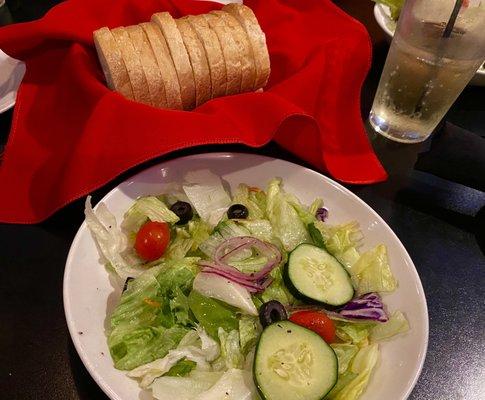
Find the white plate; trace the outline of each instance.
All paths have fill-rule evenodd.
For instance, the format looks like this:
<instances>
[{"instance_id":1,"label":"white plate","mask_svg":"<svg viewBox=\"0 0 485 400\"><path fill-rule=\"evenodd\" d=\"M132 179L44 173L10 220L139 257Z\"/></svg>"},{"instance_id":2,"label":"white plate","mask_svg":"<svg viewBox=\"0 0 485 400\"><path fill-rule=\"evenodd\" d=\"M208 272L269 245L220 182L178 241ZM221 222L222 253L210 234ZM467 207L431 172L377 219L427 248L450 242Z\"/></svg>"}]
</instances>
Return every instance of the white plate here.
<instances>
[{"instance_id":1,"label":"white plate","mask_svg":"<svg viewBox=\"0 0 485 400\"><path fill-rule=\"evenodd\" d=\"M162 183L181 181L188 171L206 168L219 175L234 189L240 183L264 187L269 180L276 176L283 178L286 190L297 195L304 203L309 204L316 197L322 197L330 211L329 223L358 220L365 236L365 250L381 243L387 245L392 269L399 282L398 291L383 297L390 310L402 310L408 318L411 328L410 332L381 345L382 354L378 367L362 400L381 399L405 400L414 386L419 375L425 358L428 340L428 316L426 302L421 282L411 259L402 244L386 223L365 203L345 188L319 173L285 161L256 155L233 153L208 153L171 160L150 168L125 181L105 196L102 200L120 221L123 214L138 196L160 193ZM120 284L114 281L100 263L96 246L84 222L74 239L67 259L64 280L64 305L69 330L75 346L88 371L103 390L112 400L149 399L149 393L140 393L137 383L113 367L105 337L105 320L119 300Z\"/></svg>"},{"instance_id":2,"label":"white plate","mask_svg":"<svg viewBox=\"0 0 485 400\"><path fill-rule=\"evenodd\" d=\"M390 18L390 8L381 4L376 4L374 7L374 16L378 24L385 33L389 42L392 40L396 27L396 22ZM470 85L485 86L485 68L482 66L476 73L470 82Z\"/></svg>"},{"instance_id":3,"label":"white plate","mask_svg":"<svg viewBox=\"0 0 485 400\"><path fill-rule=\"evenodd\" d=\"M16 99L17 91L25 73L25 63L10 57L1 50L0 51L0 114L14 106Z\"/></svg>"}]
</instances>

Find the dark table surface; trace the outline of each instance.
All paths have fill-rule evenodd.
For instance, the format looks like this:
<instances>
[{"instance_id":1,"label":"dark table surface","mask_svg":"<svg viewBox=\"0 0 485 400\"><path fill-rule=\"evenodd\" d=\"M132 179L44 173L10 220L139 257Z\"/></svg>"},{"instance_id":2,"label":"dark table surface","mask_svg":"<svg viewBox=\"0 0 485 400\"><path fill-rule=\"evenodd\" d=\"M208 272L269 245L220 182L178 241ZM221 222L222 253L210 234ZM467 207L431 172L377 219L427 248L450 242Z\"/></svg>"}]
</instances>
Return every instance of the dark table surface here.
<instances>
[{"instance_id":1,"label":"dark table surface","mask_svg":"<svg viewBox=\"0 0 485 400\"><path fill-rule=\"evenodd\" d=\"M430 323L429 348L422 374L409 399L424 400L461 399L476 400L485 398L485 343L484 290L485 206L484 182L485 88L468 87L450 111L447 120L473 133L447 126L435 135L435 139L419 145L400 145L368 132L376 150L390 174L389 180L378 185L349 187L383 217L402 241L413 259L422 281L428 302ZM62 282L64 266L71 242L83 218L83 201L76 201L43 223L30 226L0 225L0 399L106 399L82 364L73 346L67 329L62 302ZM371 0L337 0L337 4L366 25L374 43L374 62L362 92L362 114L367 117L388 48L384 35L373 18ZM14 21L22 21L38 18L57 2L52 0L7 0ZM298 163L303 163L273 144L254 152L283 158ZM179 152L163 159L205 151L235 150L252 151L238 146L214 146ZM0 115L0 141L7 139L12 111ZM132 171L93 195L96 202L117 184L136 171Z\"/></svg>"}]
</instances>

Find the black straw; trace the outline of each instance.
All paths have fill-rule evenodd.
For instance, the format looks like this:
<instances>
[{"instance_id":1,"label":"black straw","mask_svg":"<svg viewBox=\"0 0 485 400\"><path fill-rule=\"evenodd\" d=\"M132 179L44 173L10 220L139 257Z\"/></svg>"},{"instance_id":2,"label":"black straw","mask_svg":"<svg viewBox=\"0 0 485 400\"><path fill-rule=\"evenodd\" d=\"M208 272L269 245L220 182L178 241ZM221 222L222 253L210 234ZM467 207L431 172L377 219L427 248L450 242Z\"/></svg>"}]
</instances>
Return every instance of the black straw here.
<instances>
[{"instance_id":1,"label":"black straw","mask_svg":"<svg viewBox=\"0 0 485 400\"><path fill-rule=\"evenodd\" d=\"M449 20L443 33L443 38L448 38L450 37L454 27L457 18L463 2L463 0L457 0Z\"/></svg>"}]
</instances>

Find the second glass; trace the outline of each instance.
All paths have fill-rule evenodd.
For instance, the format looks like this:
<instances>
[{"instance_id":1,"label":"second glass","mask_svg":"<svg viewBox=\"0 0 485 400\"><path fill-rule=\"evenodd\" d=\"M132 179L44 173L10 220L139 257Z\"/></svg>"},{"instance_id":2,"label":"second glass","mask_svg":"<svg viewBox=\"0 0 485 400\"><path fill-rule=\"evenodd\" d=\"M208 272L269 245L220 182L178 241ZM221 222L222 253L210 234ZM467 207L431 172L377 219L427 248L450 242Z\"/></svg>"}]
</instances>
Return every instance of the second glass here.
<instances>
[{"instance_id":1,"label":"second glass","mask_svg":"<svg viewBox=\"0 0 485 400\"><path fill-rule=\"evenodd\" d=\"M401 13L397 27L380 81L369 119L375 130L388 138L401 142L412 143L423 141L430 135L485 59L485 7L480 0L407 0Z\"/></svg>"}]
</instances>

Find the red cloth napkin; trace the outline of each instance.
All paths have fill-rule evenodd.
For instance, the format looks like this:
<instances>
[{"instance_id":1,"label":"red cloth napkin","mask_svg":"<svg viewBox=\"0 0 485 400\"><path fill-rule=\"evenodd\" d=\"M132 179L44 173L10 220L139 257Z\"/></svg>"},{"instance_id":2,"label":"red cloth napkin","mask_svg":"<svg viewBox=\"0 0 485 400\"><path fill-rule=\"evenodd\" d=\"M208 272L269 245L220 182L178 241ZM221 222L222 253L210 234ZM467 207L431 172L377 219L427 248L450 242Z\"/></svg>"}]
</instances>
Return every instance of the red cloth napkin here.
<instances>
[{"instance_id":1,"label":"red cloth napkin","mask_svg":"<svg viewBox=\"0 0 485 400\"><path fill-rule=\"evenodd\" d=\"M316 167L327 171L338 180L350 183L370 183L385 180L386 174L368 143L360 115L360 88L371 61L371 45L365 28L327 0L251 0L245 2L255 13L267 37L272 69L270 81L264 93L252 93L215 99L190 112L161 110L127 100L106 88L93 46L92 31L103 26L114 27L148 21L154 12L167 10L175 17L203 13L222 6L216 3L187 0L69 0L55 7L43 18L35 22L4 27L0 31L0 48L13 57L26 61L27 71L18 94L11 131L0 168L0 221L14 223L34 223L43 220L68 203L102 186L131 167L178 149L205 144L242 143L255 148L273 140Z\"/></svg>"}]
</instances>

